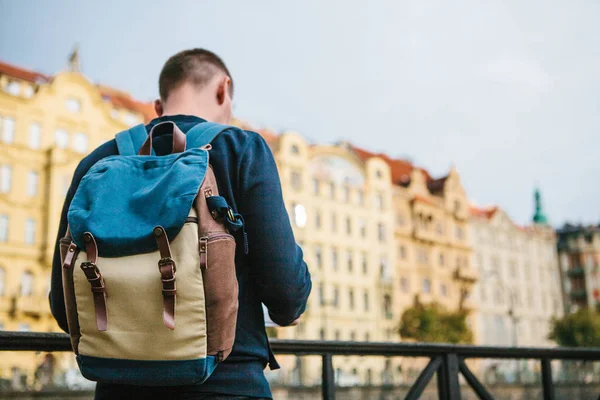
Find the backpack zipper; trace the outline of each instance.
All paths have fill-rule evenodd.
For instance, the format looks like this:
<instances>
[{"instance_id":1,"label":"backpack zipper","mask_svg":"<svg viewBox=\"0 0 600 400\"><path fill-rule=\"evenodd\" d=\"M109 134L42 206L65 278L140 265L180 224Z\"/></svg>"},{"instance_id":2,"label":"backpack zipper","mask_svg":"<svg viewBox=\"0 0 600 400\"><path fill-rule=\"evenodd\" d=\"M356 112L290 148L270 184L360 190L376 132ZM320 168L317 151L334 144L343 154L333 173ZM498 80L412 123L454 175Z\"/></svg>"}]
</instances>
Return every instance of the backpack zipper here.
<instances>
[{"instance_id":1,"label":"backpack zipper","mask_svg":"<svg viewBox=\"0 0 600 400\"><path fill-rule=\"evenodd\" d=\"M224 232L217 232L219 233L210 234L207 236L200 237L199 242L200 266L204 271L207 267L207 261L208 243L212 241L225 238L226 239L235 240L231 234Z\"/></svg>"}]
</instances>

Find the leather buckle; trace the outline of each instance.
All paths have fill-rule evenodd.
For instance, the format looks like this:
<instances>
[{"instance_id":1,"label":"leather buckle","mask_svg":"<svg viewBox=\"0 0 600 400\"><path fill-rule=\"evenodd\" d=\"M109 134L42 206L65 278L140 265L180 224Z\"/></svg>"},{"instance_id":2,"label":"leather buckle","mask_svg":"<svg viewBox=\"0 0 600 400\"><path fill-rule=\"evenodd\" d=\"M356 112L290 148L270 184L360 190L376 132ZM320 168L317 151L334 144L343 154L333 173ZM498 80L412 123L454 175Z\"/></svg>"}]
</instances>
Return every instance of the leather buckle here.
<instances>
[{"instance_id":1,"label":"leather buckle","mask_svg":"<svg viewBox=\"0 0 600 400\"><path fill-rule=\"evenodd\" d=\"M81 263L80 268L85 272L90 270L97 274L98 276L99 274L99 270L96 264L90 261L86 261Z\"/></svg>"},{"instance_id":2,"label":"leather buckle","mask_svg":"<svg viewBox=\"0 0 600 400\"><path fill-rule=\"evenodd\" d=\"M158 267L160 271L161 267L167 266L170 265L172 266L173 273L176 272L176 265L174 261L171 257L164 257L166 258L161 258L158 263Z\"/></svg>"}]
</instances>

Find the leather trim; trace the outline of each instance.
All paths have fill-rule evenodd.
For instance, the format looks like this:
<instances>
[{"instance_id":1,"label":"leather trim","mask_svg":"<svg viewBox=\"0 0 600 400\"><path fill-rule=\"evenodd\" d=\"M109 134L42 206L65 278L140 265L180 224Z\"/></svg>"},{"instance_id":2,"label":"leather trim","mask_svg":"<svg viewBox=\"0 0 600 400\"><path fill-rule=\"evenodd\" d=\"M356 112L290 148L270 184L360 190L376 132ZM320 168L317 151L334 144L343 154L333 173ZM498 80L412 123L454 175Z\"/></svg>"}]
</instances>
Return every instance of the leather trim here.
<instances>
[{"instance_id":1,"label":"leather trim","mask_svg":"<svg viewBox=\"0 0 600 400\"><path fill-rule=\"evenodd\" d=\"M161 258L158 264L159 271L161 275L163 302L163 321L165 326L171 330L175 330L175 317L176 287L176 281L175 277L176 269L176 264L172 257L170 246L166 232L163 227L159 226L154 228L153 233L158 246Z\"/></svg>"},{"instance_id":2,"label":"leather trim","mask_svg":"<svg viewBox=\"0 0 600 400\"><path fill-rule=\"evenodd\" d=\"M82 263L80 266L91 286L95 308L96 323L98 331L106 331L108 323L106 301L106 290L104 280L96 264L98 257L98 251L96 242L92 234L87 231L84 235L84 240L86 248L87 261Z\"/></svg>"},{"instance_id":3,"label":"leather trim","mask_svg":"<svg viewBox=\"0 0 600 400\"><path fill-rule=\"evenodd\" d=\"M154 126L149 133L147 138L140 149L138 155L150 155L152 151L152 141L155 133L163 134L164 133L172 133L173 142L172 143L172 153L180 153L185 151L186 147L186 136L177 126L173 121L164 121Z\"/></svg>"}]
</instances>

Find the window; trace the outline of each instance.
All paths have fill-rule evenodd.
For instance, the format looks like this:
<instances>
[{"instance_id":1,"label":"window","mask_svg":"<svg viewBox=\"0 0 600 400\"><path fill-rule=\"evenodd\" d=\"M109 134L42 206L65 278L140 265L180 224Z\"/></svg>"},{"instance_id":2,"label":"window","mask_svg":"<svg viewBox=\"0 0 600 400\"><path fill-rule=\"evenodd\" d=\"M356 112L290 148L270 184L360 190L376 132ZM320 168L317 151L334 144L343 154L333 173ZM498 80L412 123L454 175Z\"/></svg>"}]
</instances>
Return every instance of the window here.
<instances>
[{"instance_id":1,"label":"window","mask_svg":"<svg viewBox=\"0 0 600 400\"><path fill-rule=\"evenodd\" d=\"M330 182L329 186L330 192L330 197L331 199L335 199L335 184L334 182Z\"/></svg>"},{"instance_id":2,"label":"window","mask_svg":"<svg viewBox=\"0 0 600 400\"><path fill-rule=\"evenodd\" d=\"M447 297L448 293L447 292L447 286L444 284L442 284L440 288L441 295L444 297Z\"/></svg>"},{"instance_id":3,"label":"window","mask_svg":"<svg viewBox=\"0 0 600 400\"><path fill-rule=\"evenodd\" d=\"M12 167L8 165L4 165L0 166L0 193L7 193L11 190L12 182Z\"/></svg>"},{"instance_id":4,"label":"window","mask_svg":"<svg viewBox=\"0 0 600 400\"><path fill-rule=\"evenodd\" d=\"M5 214L1 215L0 216L0 242L7 242L8 240L9 226L9 216Z\"/></svg>"},{"instance_id":5,"label":"window","mask_svg":"<svg viewBox=\"0 0 600 400\"><path fill-rule=\"evenodd\" d=\"M313 178L313 194L315 195L319 195L320 191L320 183L318 179L317 178Z\"/></svg>"},{"instance_id":6,"label":"window","mask_svg":"<svg viewBox=\"0 0 600 400\"><path fill-rule=\"evenodd\" d=\"M385 225L382 223L378 223L378 238L380 242L381 242L385 241L386 237L385 233Z\"/></svg>"},{"instance_id":7,"label":"window","mask_svg":"<svg viewBox=\"0 0 600 400\"><path fill-rule=\"evenodd\" d=\"M428 255L427 250L421 247L420 247L418 248L417 249L417 260L419 263L426 264L428 263Z\"/></svg>"},{"instance_id":8,"label":"window","mask_svg":"<svg viewBox=\"0 0 600 400\"><path fill-rule=\"evenodd\" d=\"M59 129L55 131L54 137L56 146L60 148L67 148L68 144L68 134L65 130Z\"/></svg>"},{"instance_id":9,"label":"window","mask_svg":"<svg viewBox=\"0 0 600 400\"><path fill-rule=\"evenodd\" d=\"M337 270L338 264L338 256L336 248L332 249L332 266L334 270Z\"/></svg>"},{"instance_id":10,"label":"window","mask_svg":"<svg viewBox=\"0 0 600 400\"><path fill-rule=\"evenodd\" d=\"M356 334L353 330L350 335L350 340L352 341L356 341ZM355 376L357 373L357 371L355 367L352 371L352 372Z\"/></svg>"},{"instance_id":11,"label":"window","mask_svg":"<svg viewBox=\"0 0 600 400\"><path fill-rule=\"evenodd\" d=\"M340 340L340 331L338 330L336 330L334 336L335 336L335 340L338 341ZM341 373L341 369L339 368L337 369L336 370L336 376L338 376L339 377Z\"/></svg>"},{"instance_id":12,"label":"window","mask_svg":"<svg viewBox=\"0 0 600 400\"><path fill-rule=\"evenodd\" d=\"M515 262L511 262L509 266L509 271L510 275L512 278L516 278L517 276L517 267Z\"/></svg>"},{"instance_id":13,"label":"window","mask_svg":"<svg viewBox=\"0 0 600 400\"><path fill-rule=\"evenodd\" d=\"M30 98L33 96L34 92L34 88L30 85L26 85L24 88L24 95L26 98Z\"/></svg>"},{"instance_id":14,"label":"window","mask_svg":"<svg viewBox=\"0 0 600 400\"><path fill-rule=\"evenodd\" d=\"M363 275L364 274L366 275L368 271L368 264L367 255L366 253L362 253L361 259Z\"/></svg>"},{"instance_id":15,"label":"window","mask_svg":"<svg viewBox=\"0 0 600 400\"><path fill-rule=\"evenodd\" d=\"M464 231L462 227L458 226L456 228L456 235L457 239L462 240L464 237Z\"/></svg>"},{"instance_id":16,"label":"window","mask_svg":"<svg viewBox=\"0 0 600 400\"><path fill-rule=\"evenodd\" d=\"M383 209L384 207L384 201L383 196L381 193L377 193L375 197L375 205L376 209Z\"/></svg>"},{"instance_id":17,"label":"window","mask_svg":"<svg viewBox=\"0 0 600 400\"><path fill-rule=\"evenodd\" d=\"M36 196L37 192L39 176L38 173L34 171L30 171L28 174L27 181L27 192L30 197Z\"/></svg>"},{"instance_id":18,"label":"window","mask_svg":"<svg viewBox=\"0 0 600 400\"><path fill-rule=\"evenodd\" d=\"M404 293L408 293L409 291L409 283L407 278L403 277L400 279L400 283L401 289Z\"/></svg>"},{"instance_id":19,"label":"window","mask_svg":"<svg viewBox=\"0 0 600 400\"><path fill-rule=\"evenodd\" d=\"M325 305L324 290L324 286L321 282L321 284L319 284L319 291L318 289L319 297L319 303L321 306Z\"/></svg>"},{"instance_id":20,"label":"window","mask_svg":"<svg viewBox=\"0 0 600 400\"><path fill-rule=\"evenodd\" d=\"M88 149L88 138L86 134L82 133L76 133L74 136L73 146L74 150L80 153L86 153Z\"/></svg>"},{"instance_id":21,"label":"window","mask_svg":"<svg viewBox=\"0 0 600 400\"><path fill-rule=\"evenodd\" d=\"M358 199L359 205L364 205L364 192L363 190L359 190L358 193Z\"/></svg>"},{"instance_id":22,"label":"window","mask_svg":"<svg viewBox=\"0 0 600 400\"><path fill-rule=\"evenodd\" d=\"M426 278L423 282L423 293L427 293L426 294L430 293L431 288L431 284L430 280Z\"/></svg>"},{"instance_id":23,"label":"window","mask_svg":"<svg viewBox=\"0 0 600 400\"><path fill-rule=\"evenodd\" d=\"M2 268L0 268L0 296L4 296L5 292L5 270Z\"/></svg>"},{"instance_id":24,"label":"window","mask_svg":"<svg viewBox=\"0 0 600 400\"><path fill-rule=\"evenodd\" d=\"M336 232L337 228L337 217L335 213L333 213L331 217L331 228L332 232Z\"/></svg>"},{"instance_id":25,"label":"window","mask_svg":"<svg viewBox=\"0 0 600 400\"><path fill-rule=\"evenodd\" d=\"M353 234L352 233L352 228L351 219L350 217L346 217L345 223L346 227L346 233L349 235Z\"/></svg>"},{"instance_id":26,"label":"window","mask_svg":"<svg viewBox=\"0 0 600 400\"><path fill-rule=\"evenodd\" d=\"M297 190L301 190L302 186L301 178L301 174L297 171L292 171L291 174L291 185L293 189Z\"/></svg>"},{"instance_id":27,"label":"window","mask_svg":"<svg viewBox=\"0 0 600 400\"><path fill-rule=\"evenodd\" d=\"M33 219L29 218L25 221L25 243L28 244L33 244L35 241L35 222Z\"/></svg>"},{"instance_id":28,"label":"window","mask_svg":"<svg viewBox=\"0 0 600 400\"><path fill-rule=\"evenodd\" d=\"M345 202L349 202L350 200L350 188L348 186L344 186L343 190L344 194L344 200Z\"/></svg>"},{"instance_id":29,"label":"window","mask_svg":"<svg viewBox=\"0 0 600 400\"><path fill-rule=\"evenodd\" d=\"M333 306L338 307L339 303L339 289L336 287L334 287L333 296Z\"/></svg>"},{"instance_id":30,"label":"window","mask_svg":"<svg viewBox=\"0 0 600 400\"><path fill-rule=\"evenodd\" d=\"M315 247L315 257L317 265L317 266L320 270L322 267L323 262L322 259L322 250L320 246L316 246L318 247Z\"/></svg>"},{"instance_id":31,"label":"window","mask_svg":"<svg viewBox=\"0 0 600 400\"><path fill-rule=\"evenodd\" d=\"M502 290L500 287L496 287L494 291L494 300L497 305L503 305L504 303L504 298Z\"/></svg>"},{"instance_id":32,"label":"window","mask_svg":"<svg viewBox=\"0 0 600 400\"><path fill-rule=\"evenodd\" d=\"M350 310L354 310L354 293L353 289L349 289L349 298L348 296L349 302L349 306Z\"/></svg>"},{"instance_id":33,"label":"window","mask_svg":"<svg viewBox=\"0 0 600 400\"><path fill-rule=\"evenodd\" d=\"M325 331L322 327L319 332L320 341L321 340L325 340Z\"/></svg>"},{"instance_id":34,"label":"window","mask_svg":"<svg viewBox=\"0 0 600 400\"><path fill-rule=\"evenodd\" d=\"M365 334L365 341L369 342L370 340L370 334L371 333L367 332Z\"/></svg>"},{"instance_id":35,"label":"window","mask_svg":"<svg viewBox=\"0 0 600 400\"><path fill-rule=\"evenodd\" d=\"M20 295L24 297L27 296L31 296L33 293L33 275L29 272L24 272L21 277L21 280Z\"/></svg>"},{"instance_id":36,"label":"window","mask_svg":"<svg viewBox=\"0 0 600 400\"><path fill-rule=\"evenodd\" d=\"M321 227L321 214L318 210L315 214L315 227L318 229L322 228Z\"/></svg>"},{"instance_id":37,"label":"window","mask_svg":"<svg viewBox=\"0 0 600 400\"><path fill-rule=\"evenodd\" d=\"M18 96L20 94L20 90L21 90L19 82L15 81L9 81L9 82L5 87L5 91L10 94L16 96Z\"/></svg>"},{"instance_id":38,"label":"window","mask_svg":"<svg viewBox=\"0 0 600 400\"><path fill-rule=\"evenodd\" d=\"M391 303L391 297L389 294L385 294L387 295L384 295L383 304L384 302L384 311L385 317L386 319L390 319L392 318Z\"/></svg>"},{"instance_id":39,"label":"window","mask_svg":"<svg viewBox=\"0 0 600 400\"><path fill-rule=\"evenodd\" d=\"M404 245L400 245L402 246L399 246L399 258L403 260L405 260L407 257L406 247Z\"/></svg>"},{"instance_id":40,"label":"window","mask_svg":"<svg viewBox=\"0 0 600 400\"><path fill-rule=\"evenodd\" d=\"M294 154L299 154L300 152L299 147L295 144L293 144L290 148L291 153Z\"/></svg>"},{"instance_id":41,"label":"window","mask_svg":"<svg viewBox=\"0 0 600 400\"><path fill-rule=\"evenodd\" d=\"M130 113L126 113L124 117L124 121L127 125L132 126L136 125L138 123L138 119L134 114Z\"/></svg>"},{"instance_id":42,"label":"window","mask_svg":"<svg viewBox=\"0 0 600 400\"><path fill-rule=\"evenodd\" d=\"M363 295L363 299L364 309L365 312L369 310L369 294L367 290L365 290Z\"/></svg>"},{"instance_id":43,"label":"window","mask_svg":"<svg viewBox=\"0 0 600 400\"><path fill-rule=\"evenodd\" d=\"M81 103L78 99L72 98L70 98L66 100L65 105L67 110L73 113L78 113L81 109Z\"/></svg>"},{"instance_id":44,"label":"window","mask_svg":"<svg viewBox=\"0 0 600 400\"><path fill-rule=\"evenodd\" d=\"M404 215L401 214L397 214L396 217L396 224L399 226L403 226L405 223L405 219Z\"/></svg>"},{"instance_id":45,"label":"window","mask_svg":"<svg viewBox=\"0 0 600 400\"><path fill-rule=\"evenodd\" d=\"M10 118L4 118L3 122L2 139L5 143L9 143L9 144L14 142L15 128L15 123L14 119Z\"/></svg>"},{"instance_id":46,"label":"window","mask_svg":"<svg viewBox=\"0 0 600 400\"><path fill-rule=\"evenodd\" d=\"M460 212L461 208L461 204L459 200L454 200L454 212L456 213Z\"/></svg>"},{"instance_id":47,"label":"window","mask_svg":"<svg viewBox=\"0 0 600 400\"><path fill-rule=\"evenodd\" d=\"M353 270L353 255L351 251L349 249L347 252L347 260L348 272L352 272Z\"/></svg>"},{"instance_id":48,"label":"window","mask_svg":"<svg viewBox=\"0 0 600 400\"><path fill-rule=\"evenodd\" d=\"M382 171L378 169L376 171L376 176L377 178L381 178L383 175Z\"/></svg>"},{"instance_id":49,"label":"window","mask_svg":"<svg viewBox=\"0 0 600 400\"><path fill-rule=\"evenodd\" d=\"M29 147L32 149L39 149L41 144L41 128L39 124L37 123L32 123L29 128Z\"/></svg>"},{"instance_id":50,"label":"window","mask_svg":"<svg viewBox=\"0 0 600 400\"><path fill-rule=\"evenodd\" d=\"M436 225L436 231L439 235L443 235L444 233L444 227L442 223L443 222L437 222Z\"/></svg>"},{"instance_id":51,"label":"window","mask_svg":"<svg viewBox=\"0 0 600 400\"><path fill-rule=\"evenodd\" d=\"M294 222L297 227L302 228L306 225L307 219L307 215L305 207L303 205L294 203L292 204L294 217Z\"/></svg>"},{"instance_id":52,"label":"window","mask_svg":"<svg viewBox=\"0 0 600 400\"><path fill-rule=\"evenodd\" d=\"M366 224L365 220L361 218L359 221L359 228L361 237L366 237Z\"/></svg>"},{"instance_id":53,"label":"window","mask_svg":"<svg viewBox=\"0 0 600 400\"><path fill-rule=\"evenodd\" d=\"M439 255L439 262L440 266L444 266L445 262L444 255L445 254L441 253Z\"/></svg>"},{"instance_id":54,"label":"window","mask_svg":"<svg viewBox=\"0 0 600 400\"><path fill-rule=\"evenodd\" d=\"M386 279L386 280L391 278L391 276L388 262L386 257L384 256L383 255L380 259L380 274L381 278Z\"/></svg>"}]
</instances>

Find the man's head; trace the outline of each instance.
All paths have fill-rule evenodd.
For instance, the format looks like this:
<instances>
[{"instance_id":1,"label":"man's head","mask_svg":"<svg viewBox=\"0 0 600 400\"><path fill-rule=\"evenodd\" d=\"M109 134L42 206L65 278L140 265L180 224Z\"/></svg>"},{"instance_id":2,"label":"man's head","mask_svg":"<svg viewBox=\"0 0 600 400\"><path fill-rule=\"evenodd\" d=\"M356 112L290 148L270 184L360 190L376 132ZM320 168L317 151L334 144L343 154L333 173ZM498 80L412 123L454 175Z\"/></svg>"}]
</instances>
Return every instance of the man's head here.
<instances>
[{"instance_id":1,"label":"man's head","mask_svg":"<svg viewBox=\"0 0 600 400\"><path fill-rule=\"evenodd\" d=\"M223 61L215 54L207 50L201 49L192 49L179 52L168 59L160 73L159 82L160 99L155 101L155 110L159 116L182 114L198 116L212 122L229 124L232 114L233 81L229 72Z\"/></svg>"}]
</instances>

